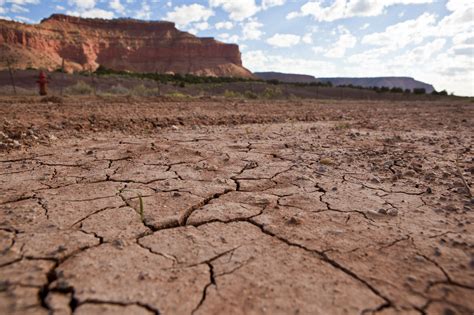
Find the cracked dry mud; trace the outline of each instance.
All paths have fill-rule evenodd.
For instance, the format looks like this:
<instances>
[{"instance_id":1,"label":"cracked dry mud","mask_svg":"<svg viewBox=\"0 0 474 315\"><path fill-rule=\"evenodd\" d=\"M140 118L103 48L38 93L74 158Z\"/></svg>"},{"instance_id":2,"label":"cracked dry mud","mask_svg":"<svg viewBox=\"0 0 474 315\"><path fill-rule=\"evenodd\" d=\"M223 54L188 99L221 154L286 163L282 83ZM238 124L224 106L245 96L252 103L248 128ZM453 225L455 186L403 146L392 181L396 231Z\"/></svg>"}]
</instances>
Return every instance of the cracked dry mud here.
<instances>
[{"instance_id":1,"label":"cracked dry mud","mask_svg":"<svg viewBox=\"0 0 474 315\"><path fill-rule=\"evenodd\" d=\"M11 151L0 155L0 314L474 314L474 255L473 200L463 180L469 185L473 182L473 108L471 104L391 103L347 104L341 101L328 104L323 109L315 102L306 102L301 109L315 117L304 122L296 121L240 125L184 126L162 129L152 134L135 136L96 132L78 138L65 134L52 144L37 144L26 150ZM319 120L318 111L346 115L330 121ZM365 109L363 117L355 114L357 107Z\"/></svg>"}]
</instances>

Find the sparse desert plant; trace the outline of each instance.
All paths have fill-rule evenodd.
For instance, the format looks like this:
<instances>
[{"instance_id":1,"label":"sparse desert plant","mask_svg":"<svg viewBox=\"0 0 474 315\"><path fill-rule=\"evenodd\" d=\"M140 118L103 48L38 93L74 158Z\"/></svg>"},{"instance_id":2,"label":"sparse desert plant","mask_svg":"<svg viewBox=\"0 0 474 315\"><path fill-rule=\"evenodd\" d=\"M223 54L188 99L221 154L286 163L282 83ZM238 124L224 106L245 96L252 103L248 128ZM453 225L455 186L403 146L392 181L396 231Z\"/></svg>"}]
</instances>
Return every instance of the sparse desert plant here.
<instances>
[{"instance_id":1,"label":"sparse desert plant","mask_svg":"<svg viewBox=\"0 0 474 315\"><path fill-rule=\"evenodd\" d=\"M141 195L142 194L138 194L139 204L138 214L140 215L140 218L143 223L144 221L144 206L143 199Z\"/></svg>"},{"instance_id":2,"label":"sparse desert plant","mask_svg":"<svg viewBox=\"0 0 474 315\"><path fill-rule=\"evenodd\" d=\"M92 86L83 81L79 81L74 85L70 86L65 90L66 94L79 95L88 95L92 94L94 90Z\"/></svg>"},{"instance_id":3,"label":"sparse desert plant","mask_svg":"<svg viewBox=\"0 0 474 315\"><path fill-rule=\"evenodd\" d=\"M179 98L186 99L191 97L189 95L178 92L174 91L176 92L172 92L165 95L172 98Z\"/></svg>"},{"instance_id":4,"label":"sparse desert plant","mask_svg":"<svg viewBox=\"0 0 474 315\"><path fill-rule=\"evenodd\" d=\"M257 99L258 97L259 96L255 93L251 91L248 91L248 90L244 92L244 96L248 99Z\"/></svg>"},{"instance_id":5,"label":"sparse desert plant","mask_svg":"<svg viewBox=\"0 0 474 315\"><path fill-rule=\"evenodd\" d=\"M111 87L108 92L111 94L120 95L124 95L129 94L130 90L120 84L118 84Z\"/></svg>"},{"instance_id":6,"label":"sparse desert plant","mask_svg":"<svg viewBox=\"0 0 474 315\"><path fill-rule=\"evenodd\" d=\"M150 92L151 89L147 88L145 85L141 84L133 87L132 92L133 95L142 96L149 96Z\"/></svg>"},{"instance_id":7,"label":"sparse desert plant","mask_svg":"<svg viewBox=\"0 0 474 315\"><path fill-rule=\"evenodd\" d=\"M16 87L16 95L22 95L29 96L33 96L38 94L37 89L28 89L20 87ZM6 85L0 87L0 95L10 95L15 94L13 89L12 86L8 85Z\"/></svg>"},{"instance_id":8,"label":"sparse desert plant","mask_svg":"<svg viewBox=\"0 0 474 315\"><path fill-rule=\"evenodd\" d=\"M330 165L334 164L333 160L332 160L329 158L323 158L319 160L320 164L325 165Z\"/></svg>"},{"instance_id":9,"label":"sparse desert plant","mask_svg":"<svg viewBox=\"0 0 474 315\"><path fill-rule=\"evenodd\" d=\"M335 127L336 130L342 130L349 129L351 127L349 123L344 122L342 123L338 123Z\"/></svg>"},{"instance_id":10,"label":"sparse desert plant","mask_svg":"<svg viewBox=\"0 0 474 315\"><path fill-rule=\"evenodd\" d=\"M141 222L144 222L144 205L143 198L141 194L128 189L123 189L119 191L119 194L127 205L128 206L135 210L140 217ZM138 201L139 201L138 208L136 208L132 203L131 205L130 200L133 198L127 198L123 195L121 195L125 192L129 192L138 194L137 195Z\"/></svg>"},{"instance_id":11,"label":"sparse desert plant","mask_svg":"<svg viewBox=\"0 0 474 315\"><path fill-rule=\"evenodd\" d=\"M419 95L426 94L426 90L423 88L415 88L414 90L413 88L413 93Z\"/></svg>"},{"instance_id":12,"label":"sparse desert plant","mask_svg":"<svg viewBox=\"0 0 474 315\"><path fill-rule=\"evenodd\" d=\"M242 95L240 93L233 91L229 90L225 90L224 95L225 98L240 98Z\"/></svg>"},{"instance_id":13,"label":"sparse desert plant","mask_svg":"<svg viewBox=\"0 0 474 315\"><path fill-rule=\"evenodd\" d=\"M282 90L278 87L274 87L276 88L266 88L261 95L264 98L268 99L272 99L277 98L282 96Z\"/></svg>"}]
</instances>

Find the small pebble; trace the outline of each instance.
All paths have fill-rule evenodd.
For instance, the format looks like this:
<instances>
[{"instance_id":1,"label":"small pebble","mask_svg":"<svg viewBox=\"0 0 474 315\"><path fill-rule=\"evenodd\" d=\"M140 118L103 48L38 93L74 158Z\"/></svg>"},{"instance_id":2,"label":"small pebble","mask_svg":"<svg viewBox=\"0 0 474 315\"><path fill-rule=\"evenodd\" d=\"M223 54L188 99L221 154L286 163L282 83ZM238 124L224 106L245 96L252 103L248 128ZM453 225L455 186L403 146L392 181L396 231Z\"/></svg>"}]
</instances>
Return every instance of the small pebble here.
<instances>
[{"instance_id":1,"label":"small pebble","mask_svg":"<svg viewBox=\"0 0 474 315\"><path fill-rule=\"evenodd\" d=\"M388 215L393 216L397 216L398 214L398 210L394 208L392 208L388 210L387 213Z\"/></svg>"}]
</instances>

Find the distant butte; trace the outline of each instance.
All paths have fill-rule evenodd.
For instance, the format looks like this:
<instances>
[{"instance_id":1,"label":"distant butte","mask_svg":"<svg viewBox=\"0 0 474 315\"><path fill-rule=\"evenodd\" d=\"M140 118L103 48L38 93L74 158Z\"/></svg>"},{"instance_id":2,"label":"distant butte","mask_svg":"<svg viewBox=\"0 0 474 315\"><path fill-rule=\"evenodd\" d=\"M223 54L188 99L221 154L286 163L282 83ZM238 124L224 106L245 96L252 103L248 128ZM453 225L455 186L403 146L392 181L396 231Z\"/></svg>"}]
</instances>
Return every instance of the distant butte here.
<instances>
[{"instance_id":1,"label":"distant butte","mask_svg":"<svg viewBox=\"0 0 474 315\"><path fill-rule=\"evenodd\" d=\"M179 31L172 22L158 21L151 22L132 19L117 19L111 20L82 18L55 14L37 24L31 25L0 19L0 59L11 55L15 60L15 68L21 69L32 68L43 68L54 70L60 68L64 58L66 71L94 70L101 65L109 69L139 72L149 72L190 74L206 76L219 76L252 78L252 73L243 66L238 45L222 43L211 38L200 38L186 32Z\"/></svg>"}]
</instances>

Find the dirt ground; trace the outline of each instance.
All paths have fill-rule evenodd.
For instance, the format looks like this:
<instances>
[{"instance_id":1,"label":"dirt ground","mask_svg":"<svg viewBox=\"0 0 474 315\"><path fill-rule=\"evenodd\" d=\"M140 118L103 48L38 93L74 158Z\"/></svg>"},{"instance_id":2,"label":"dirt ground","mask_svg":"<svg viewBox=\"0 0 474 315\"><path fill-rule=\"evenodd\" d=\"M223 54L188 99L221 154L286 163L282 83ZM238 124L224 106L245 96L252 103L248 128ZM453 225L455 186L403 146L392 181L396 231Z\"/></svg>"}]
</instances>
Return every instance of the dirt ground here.
<instances>
[{"instance_id":1,"label":"dirt ground","mask_svg":"<svg viewBox=\"0 0 474 315\"><path fill-rule=\"evenodd\" d=\"M99 98L66 98L62 104L42 102L37 98L0 98L0 236L0 314L390 314L474 314L474 203L469 186L473 184L474 104L469 102L258 101L234 101L196 100L185 102Z\"/></svg>"}]
</instances>

